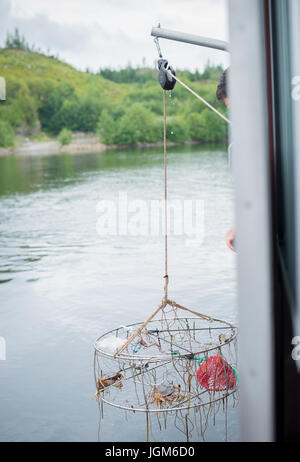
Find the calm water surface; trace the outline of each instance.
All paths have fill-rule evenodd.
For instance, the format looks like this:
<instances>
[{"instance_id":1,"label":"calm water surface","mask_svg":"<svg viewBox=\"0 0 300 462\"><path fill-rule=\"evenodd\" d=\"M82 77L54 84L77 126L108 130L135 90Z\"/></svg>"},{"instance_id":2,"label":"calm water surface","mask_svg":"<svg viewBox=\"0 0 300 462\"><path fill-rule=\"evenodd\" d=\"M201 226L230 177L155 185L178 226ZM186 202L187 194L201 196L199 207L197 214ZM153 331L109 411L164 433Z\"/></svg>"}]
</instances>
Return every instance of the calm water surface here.
<instances>
[{"instance_id":1,"label":"calm water surface","mask_svg":"<svg viewBox=\"0 0 300 462\"><path fill-rule=\"evenodd\" d=\"M97 154L17 157L0 158L0 308L1 312L0 335L6 339L7 359L0 362L0 441L97 441L99 415L97 405L92 399L95 390L93 372L93 342L103 333L120 325L143 321L156 308L162 297L163 283L163 239L156 236L98 236L96 229L97 221L101 215L97 206L101 200L117 200L119 192L127 192L128 201L161 199L163 175L161 150L147 150L138 151L120 151ZM190 148L169 149L169 199L196 199L205 201L205 237L203 242L182 235L169 237L169 295L178 302L204 313L236 322L235 256L226 247L225 234L234 221L232 210L232 187L225 149ZM129 416L126 423L123 413L113 408L106 408L101 434L103 441L144 441L147 435L144 416ZM171 425L162 433L153 425L150 436L153 441L184 441L184 436ZM206 433L207 440L224 440L224 414ZM236 411L229 411L228 440L237 440L238 419Z\"/></svg>"}]
</instances>

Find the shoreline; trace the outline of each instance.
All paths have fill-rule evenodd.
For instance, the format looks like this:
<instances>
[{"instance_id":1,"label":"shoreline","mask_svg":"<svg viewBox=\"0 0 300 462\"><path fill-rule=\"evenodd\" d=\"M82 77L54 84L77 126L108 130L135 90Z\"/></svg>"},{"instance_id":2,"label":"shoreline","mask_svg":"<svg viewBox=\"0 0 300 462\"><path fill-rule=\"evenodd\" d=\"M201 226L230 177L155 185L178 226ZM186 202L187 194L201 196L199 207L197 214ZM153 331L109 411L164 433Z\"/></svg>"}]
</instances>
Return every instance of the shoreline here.
<instances>
[{"instance_id":1,"label":"shoreline","mask_svg":"<svg viewBox=\"0 0 300 462\"><path fill-rule=\"evenodd\" d=\"M140 143L133 145L107 145L101 142L99 138L95 135L91 135L78 133L74 133L72 143L62 146L57 140L39 141L31 141L27 139L16 146L4 148L0 148L0 156L20 156L66 154L83 154L104 152L109 150L145 148L159 147L163 147L163 142L149 143ZM193 146L207 144L211 143L203 143L195 141L186 141L184 142L168 142L168 146L182 146L189 145ZM217 144L227 142L224 140L217 143Z\"/></svg>"}]
</instances>

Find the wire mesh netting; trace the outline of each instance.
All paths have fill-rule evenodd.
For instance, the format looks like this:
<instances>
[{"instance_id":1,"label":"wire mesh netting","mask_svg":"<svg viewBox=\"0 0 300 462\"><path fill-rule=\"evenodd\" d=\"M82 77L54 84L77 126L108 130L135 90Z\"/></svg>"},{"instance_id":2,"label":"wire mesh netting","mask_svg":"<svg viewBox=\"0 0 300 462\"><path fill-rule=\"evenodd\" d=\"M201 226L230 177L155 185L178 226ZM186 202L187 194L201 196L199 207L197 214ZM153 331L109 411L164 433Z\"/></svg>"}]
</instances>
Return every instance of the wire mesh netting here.
<instances>
[{"instance_id":1,"label":"wire mesh netting","mask_svg":"<svg viewBox=\"0 0 300 462\"><path fill-rule=\"evenodd\" d=\"M177 317L177 310L161 310L163 317L158 320L152 320L120 354L115 354L142 324L135 324L128 326L122 326L99 337L95 344L95 367L96 397L99 403L101 418L104 405L110 405L126 411L145 413L149 430L149 419L155 416L162 430L170 418L174 419L175 426L185 433L188 441L194 427L203 437L210 416L214 416L221 410L227 413L228 399L234 407L237 400L238 379L236 370L237 356L236 345L237 329L230 323L210 318L205 319L199 318Z\"/></svg>"}]
</instances>

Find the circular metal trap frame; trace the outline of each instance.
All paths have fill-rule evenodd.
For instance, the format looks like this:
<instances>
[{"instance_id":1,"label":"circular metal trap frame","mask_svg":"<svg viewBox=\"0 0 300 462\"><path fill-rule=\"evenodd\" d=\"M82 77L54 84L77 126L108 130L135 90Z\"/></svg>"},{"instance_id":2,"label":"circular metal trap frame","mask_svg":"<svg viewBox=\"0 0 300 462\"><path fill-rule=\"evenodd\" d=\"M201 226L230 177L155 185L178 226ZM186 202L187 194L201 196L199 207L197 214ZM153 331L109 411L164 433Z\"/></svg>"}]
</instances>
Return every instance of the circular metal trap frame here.
<instances>
[{"instance_id":1,"label":"circular metal trap frame","mask_svg":"<svg viewBox=\"0 0 300 462\"><path fill-rule=\"evenodd\" d=\"M229 322L209 318L205 319L185 317L165 318L157 320L152 320L126 348L122 353L115 355L118 350L143 323L137 323L111 330L99 337L95 343L94 367L95 365L96 398L103 403L127 411L153 413L165 413L181 411L187 411L205 406L211 407L215 403L224 407L224 400L237 391L238 383L237 378L233 386L225 381L225 385L219 389L215 386L210 389L205 388L197 379L197 373L202 363L213 357L221 357L225 367L229 367L235 372L237 360L236 346L237 328Z\"/></svg>"}]
</instances>

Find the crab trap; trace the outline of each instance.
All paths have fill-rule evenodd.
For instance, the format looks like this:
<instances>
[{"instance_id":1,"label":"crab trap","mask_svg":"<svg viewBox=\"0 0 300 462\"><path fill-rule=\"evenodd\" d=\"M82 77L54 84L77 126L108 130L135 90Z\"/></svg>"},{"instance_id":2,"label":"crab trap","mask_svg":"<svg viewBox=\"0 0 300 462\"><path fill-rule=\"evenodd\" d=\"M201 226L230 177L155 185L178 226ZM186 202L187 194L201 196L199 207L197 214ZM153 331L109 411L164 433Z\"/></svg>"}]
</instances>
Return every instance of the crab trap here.
<instances>
[{"instance_id":1,"label":"crab trap","mask_svg":"<svg viewBox=\"0 0 300 462\"><path fill-rule=\"evenodd\" d=\"M95 343L95 372L96 392L95 397L99 402L100 416L103 416L103 405L115 406L124 411L145 413L147 424L147 440L149 440L149 422L151 418L156 418L161 429L173 418L174 425L185 434L188 441L195 427L203 438L210 416L214 418L220 410L227 412L228 399L234 407L237 399L238 378L236 370L237 354L236 350L237 328L227 322L201 315L197 317L178 317L178 310L172 306L171 310L161 309L162 318L158 320L150 320L142 330L143 323L120 327L101 336ZM125 344L125 349L118 353ZM128 342L135 335L134 340Z\"/></svg>"}]
</instances>

